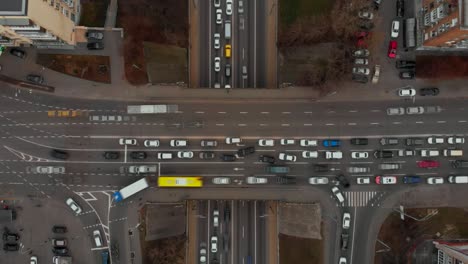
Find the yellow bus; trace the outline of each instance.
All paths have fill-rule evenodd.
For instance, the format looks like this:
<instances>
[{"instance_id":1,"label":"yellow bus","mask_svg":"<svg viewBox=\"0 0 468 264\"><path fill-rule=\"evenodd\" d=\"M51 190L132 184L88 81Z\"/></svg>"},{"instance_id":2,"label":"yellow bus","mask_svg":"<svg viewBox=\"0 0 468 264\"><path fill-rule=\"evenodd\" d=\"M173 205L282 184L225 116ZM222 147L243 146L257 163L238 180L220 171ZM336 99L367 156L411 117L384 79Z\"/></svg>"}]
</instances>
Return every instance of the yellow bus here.
<instances>
[{"instance_id":1,"label":"yellow bus","mask_svg":"<svg viewBox=\"0 0 468 264\"><path fill-rule=\"evenodd\" d=\"M203 185L203 181L201 176L159 176L158 181L158 186L161 187L202 187Z\"/></svg>"}]
</instances>

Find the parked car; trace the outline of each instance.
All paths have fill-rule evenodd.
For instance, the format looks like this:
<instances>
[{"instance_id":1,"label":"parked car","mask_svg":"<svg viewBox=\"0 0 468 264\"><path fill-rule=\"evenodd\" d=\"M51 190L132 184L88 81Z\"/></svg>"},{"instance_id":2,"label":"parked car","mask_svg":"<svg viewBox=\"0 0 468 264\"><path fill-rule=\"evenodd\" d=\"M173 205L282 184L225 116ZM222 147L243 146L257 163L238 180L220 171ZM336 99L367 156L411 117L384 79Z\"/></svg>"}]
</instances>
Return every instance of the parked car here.
<instances>
[{"instance_id":1,"label":"parked car","mask_svg":"<svg viewBox=\"0 0 468 264\"><path fill-rule=\"evenodd\" d=\"M356 183L362 185L365 184L370 184L370 178L368 177L358 177L356 181L358 182Z\"/></svg>"},{"instance_id":2,"label":"parked car","mask_svg":"<svg viewBox=\"0 0 468 264\"><path fill-rule=\"evenodd\" d=\"M258 177L250 176L252 177L247 177L246 182L249 184L266 184L268 182L267 178L262 177Z\"/></svg>"},{"instance_id":3,"label":"parked car","mask_svg":"<svg viewBox=\"0 0 468 264\"><path fill-rule=\"evenodd\" d=\"M351 217L350 213L345 213L343 214L342 227L344 229L349 229L350 227L351 221Z\"/></svg>"},{"instance_id":4,"label":"parked car","mask_svg":"<svg viewBox=\"0 0 468 264\"><path fill-rule=\"evenodd\" d=\"M87 31L85 34L86 38L91 39L102 40L104 38L104 34L101 32L91 31Z\"/></svg>"},{"instance_id":5,"label":"parked car","mask_svg":"<svg viewBox=\"0 0 468 264\"><path fill-rule=\"evenodd\" d=\"M364 30L369 31L373 29L374 25L371 21L367 20L368 21L360 21L359 26L360 29Z\"/></svg>"},{"instance_id":6,"label":"parked car","mask_svg":"<svg viewBox=\"0 0 468 264\"><path fill-rule=\"evenodd\" d=\"M375 180L376 184L396 184L397 182L397 178L394 176L376 176Z\"/></svg>"},{"instance_id":7,"label":"parked car","mask_svg":"<svg viewBox=\"0 0 468 264\"><path fill-rule=\"evenodd\" d=\"M395 145L399 144L399 142L398 138L381 138L380 140L380 144L384 146L385 145Z\"/></svg>"},{"instance_id":8,"label":"parked car","mask_svg":"<svg viewBox=\"0 0 468 264\"><path fill-rule=\"evenodd\" d=\"M403 183L408 184L414 184L419 183L421 182L421 178L418 176L404 176L403 179Z\"/></svg>"},{"instance_id":9,"label":"parked car","mask_svg":"<svg viewBox=\"0 0 468 264\"><path fill-rule=\"evenodd\" d=\"M26 78L29 82L37 84L42 84L44 83L44 79L41 75L33 74L28 74Z\"/></svg>"},{"instance_id":10,"label":"parked car","mask_svg":"<svg viewBox=\"0 0 468 264\"><path fill-rule=\"evenodd\" d=\"M142 151L132 151L134 152L130 152L130 156L133 160L134 159L142 160L147 158L147 153Z\"/></svg>"},{"instance_id":11,"label":"parked car","mask_svg":"<svg viewBox=\"0 0 468 264\"><path fill-rule=\"evenodd\" d=\"M302 157L305 158L318 158L318 151L303 151L302 153Z\"/></svg>"},{"instance_id":12,"label":"parked car","mask_svg":"<svg viewBox=\"0 0 468 264\"><path fill-rule=\"evenodd\" d=\"M397 41L393 41L393 40L389 42L388 55L389 58L396 58L397 52Z\"/></svg>"},{"instance_id":13,"label":"parked car","mask_svg":"<svg viewBox=\"0 0 468 264\"><path fill-rule=\"evenodd\" d=\"M206 152L200 152L199 154L199 158L202 159L206 159L206 160L210 159L214 159L215 157L215 153L213 152L208 152L204 151Z\"/></svg>"},{"instance_id":14,"label":"parked car","mask_svg":"<svg viewBox=\"0 0 468 264\"><path fill-rule=\"evenodd\" d=\"M144 141L144 146L147 147L159 147L160 145L160 141L157 139L149 139Z\"/></svg>"},{"instance_id":15,"label":"parked car","mask_svg":"<svg viewBox=\"0 0 468 264\"><path fill-rule=\"evenodd\" d=\"M105 151L103 155L105 159L118 159L119 157L119 152L109 151Z\"/></svg>"},{"instance_id":16,"label":"parked car","mask_svg":"<svg viewBox=\"0 0 468 264\"><path fill-rule=\"evenodd\" d=\"M361 67L353 67L352 72L353 74L358 75L364 75L368 76L370 73L370 72L369 68Z\"/></svg>"},{"instance_id":17,"label":"parked car","mask_svg":"<svg viewBox=\"0 0 468 264\"><path fill-rule=\"evenodd\" d=\"M10 48L10 54L16 57L23 59L26 57L26 52L20 49L16 48L12 48L11 50Z\"/></svg>"},{"instance_id":18,"label":"parked car","mask_svg":"<svg viewBox=\"0 0 468 264\"><path fill-rule=\"evenodd\" d=\"M342 142L338 139L327 139L322 141L322 145L325 147L340 147L341 143Z\"/></svg>"},{"instance_id":19,"label":"parked car","mask_svg":"<svg viewBox=\"0 0 468 264\"><path fill-rule=\"evenodd\" d=\"M391 36L393 38L397 38L399 34L400 24L401 23L397 20L394 20L393 22L392 20Z\"/></svg>"},{"instance_id":20,"label":"parked car","mask_svg":"<svg viewBox=\"0 0 468 264\"><path fill-rule=\"evenodd\" d=\"M399 73L400 80L401 79L414 79L415 77L415 72L413 71L403 71Z\"/></svg>"},{"instance_id":21,"label":"parked car","mask_svg":"<svg viewBox=\"0 0 468 264\"><path fill-rule=\"evenodd\" d=\"M226 161L234 161L236 160L236 156L231 154L223 154L220 156L221 160Z\"/></svg>"},{"instance_id":22,"label":"parked car","mask_svg":"<svg viewBox=\"0 0 468 264\"><path fill-rule=\"evenodd\" d=\"M420 168L436 168L440 167L440 162L433 160L424 160L420 161L417 161L417 166Z\"/></svg>"},{"instance_id":23,"label":"parked car","mask_svg":"<svg viewBox=\"0 0 468 264\"><path fill-rule=\"evenodd\" d=\"M295 144L295 140L293 139L281 139L280 142L281 145L293 145Z\"/></svg>"},{"instance_id":24,"label":"parked car","mask_svg":"<svg viewBox=\"0 0 468 264\"><path fill-rule=\"evenodd\" d=\"M328 159L342 159L343 155L344 154L340 151L326 151L325 154L325 158Z\"/></svg>"},{"instance_id":25,"label":"parked car","mask_svg":"<svg viewBox=\"0 0 468 264\"><path fill-rule=\"evenodd\" d=\"M34 255L30 257L30 264L38 264L38 260L37 256L34 256Z\"/></svg>"},{"instance_id":26,"label":"parked car","mask_svg":"<svg viewBox=\"0 0 468 264\"><path fill-rule=\"evenodd\" d=\"M104 44L101 42L90 42L87 44L87 48L90 50L100 50L104 49Z\"/></svg>"},{"instance_id":27,"label":"parked car","mask_svg":"<svg viewBox=\"0 0 468 264\"><path fill-rule=\"evenodd\" d=\"M357 58L354 60L354 64L359 65L368 65L369 63L368 59L364 58Z\"/></svg>"},{"instance_id":28,"label":"parked car","mask_svg":"<svg viewBox=\"0 0 468 264\"><path fill-rule=\"evenodd\" d=\"M300 142L300 146L305 147L314 147L318 145L318 141L317 140L307 139L301 139Z\"/></svg>"},{"instance_id":29,"label":"parked car","mask_svg":"<svg viewBox=\"0 0 468 264\"><path fill-rule=\"evenodd\" d=\"M423 145L425 142L426 141L422 138L407 138L406 141L406 145L409 146L416 146Z\"/></svg>"},{"instance_id":30,"label":"parked car","mask_svg":"<svg viewBox=\"0 0 468 264\"><path fill-rule=\"evenodd\" d=\"M403 87L405 88L400 88L398 91L398 95L401 97L412 97L416 95L416 90L413 88L407 87Z\"/></svg>"},{"instance_id":31,"label":"parked car","mask_svg":"<svg viewBox=\"0 0 468 264\"><path fill-rule=\"evenodd\" d=\"M3 234L3 241L6 242L15 242L19 240L20 236L18 234L12 233L11 234L8 230L4 230L6 231Z\"/></svg>"},{"instance_id":32,"label":"parked car","mask_svg":"<svg viewBox=\"0 0 468 264\"><path fill-rule=\"evenodd\" d=\"M354 51L353 55L356 57L368 57L370 54L369 50L365 49L362 49Z\"/></svg>"},{"instance_id":33,"label":"parked car","mask_svg":"<svg viewBox=\"0 0 468 264\"><path fill-rule=\"evenodd\" d=\"M119 144L122 145L137 145L137 140L135 139L126 138L123 138L119 139Z\"/></svg>"},{"instance_id":34,"label":"parked car","mask_svg":"<svg viewBox=\"0 0 468 264\"><path fill-rule=\"evenodd\" d=\"M389 150L378 150L374 152L374 157L377 158L381 159L382 158L393 158L394 154L393 151Z\"/></svg>"},{"instance_id":35,"label":"parked car","mask_svg":"<svg viewBox=\"0 0 468 264\"><path fill-rule=\"evenodd\" d=\"M353 145L368 145L368 139L366 138L352 138L351 140L350 138L350 143Z\"/></svg>"},{"instance_id":36,"label":"parked car","mask_svg":"<svg viewBox=\"0 0 468 264\"><path fill-rule=\"evenodd\" d=\"M237 153L236 153L238 158L240 157L244 157L251 154L255 153L255 147L251 146L249 147L242 148L237 151Z\"/></svg>"},{"instance_id":37,"label":"parked car","mask_svg":"<svg viewBox=\"0 0 468 264\"><path fill-rule=\"evenodd\" d=\"M274 164L276 160L273 156L264 155L260 155L259 157L259 161L262 162L272 164Z\"/></svg>"},{"instance_id":38,"label":"parked car","mask_svg":"<svg viewBox=\"0 0 468 264\"><path fill-rule=\"evenodd\" d=\"M464 137L460 137L452 136L447 139L447 143L450 144L464 144L465 142L465 141Z\"/></svg>"},{"instance_id":39,"label":"parked car","mask_svg":"<svg viewBox=\"0 0 468 264\"><path fill-rule=\"evenodd\" d=\"M379 65L375 65L374 68L374 74L372 78L372 83L374 84L378 83L379 79L381 66Z\"/></svg>"},{"instance_id":40,"label":"parked car","mask_svg":"<svg viewBox=\"0 0 468 264\"><path fill-rule=\"evenodd\" d=\"M415 68L416 64L416 62L415 61L403 60L397 60L395 64L397 69L411 69Z\"/></svg>"},{"instance_id":41,"label":"parked car","mask_svg":"<svg viewBox=\"0 0 468 264\"><path fill-rule=\"evenodd\" d=\"M358 13L358 17L363 19L372 20L374 16L372 12L366 11L361 11Z\"/></svg>"},{"instance_id":42,"label":"parked car","mask_svg":"<svg viewBox=\"0 0 468 264\"><path fill-rule=\"evenodd\" d=\"M16 243L5 243L3 247L4 251L18 251L19 249L19 245Z\"/></svg>"},{"instance_id":43,"label":"parked car","mask_svg":"<svg viewBox=\"0 0 468 264\"><path fill-rule=\"evenodd\" d=\"M443 184L444 182L444 178L442 177L431 177L427 178L427 183L430 184Z\"/></svg>"},{"instance_id":44,"label":"parked car","mask_svg":"<svg viewBox=\"0 0 468 264\"><path fill-rule=\"evenodd\" d=\"M214 178L213 179L213 183L216 184L230 184L230 178L226 177L216 177Z\"/></svg>"},{"instance_id":45,"label":"parked car","mask_svg":"<svg viewBox=\"0 0 468 264\"><path fill-rule=\"evenodd\" d=\"M353 74L352 76L352 80L356 82L362 83L366 83L370 80L369 79L367 76L363 75Z\"/></svg>"},{"instance_id":46,"label":"parked car","mask_svg":"<svg viewBox=\"0 0 468 264\"><path fill-rule=\"evenodd\" d=\"M369 156L368 152L362 151L355 151L351 152L351 157L354 159L367 159Z\"/></svg>"},{"instance_id":47,"label":"parked car","mask_svg":"<svg viewBox=\"0 0 468 264\"><path fill-rule=\"evenodd\" d=\"M438 88L434 87L429 87L425 88L421 88L419 91L420 95L423 96L437 96L439 93L440 92Z\"/></svg>"},{"instance_id":48,"label":"parked car","mask_svg":"<svg viewBox=\"0 0 468 264\"><path fill-rule=\"evenodd\" d=\"M279 153L279 160L285 161L289 161L294 162L297 160L297 156L290 154L283 153Z\"/></svg>"},{"instance_id":49,"label":"parked car","mask_svg":"<svg viewBox=\"0 0 468 264\"><path fill-rule=\"evenodd\" d=\"M272 139L259 139L258 141L258 145L262 147L273 147L274 145L274 140Z\"/></svg>"}]
</instances>

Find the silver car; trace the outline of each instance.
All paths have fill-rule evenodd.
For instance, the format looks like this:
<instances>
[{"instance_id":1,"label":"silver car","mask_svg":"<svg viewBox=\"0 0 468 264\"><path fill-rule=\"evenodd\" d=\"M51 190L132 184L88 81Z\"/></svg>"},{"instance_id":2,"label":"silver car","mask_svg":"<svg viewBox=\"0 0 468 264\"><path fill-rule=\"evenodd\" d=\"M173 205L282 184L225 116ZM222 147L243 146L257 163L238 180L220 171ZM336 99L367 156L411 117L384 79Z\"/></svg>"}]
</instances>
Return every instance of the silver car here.
<instances>
[{"instance_id":1,"label":"silver car","mask_svg":"<svg viewBox=\"0 0 468 264\"><path fill-rule=\"evenodd\" d=\"M423 114L424 112L424 107L420 106L418 107L408 107L406 108L406 112L408 115L419 114Z\"/></svg>"},{"instance_id":2,"label":"silver car","mask_svg":"<svg viewBox=\"0 0 468 264\"><path fill-rule=\"evenodd\" d=\"M391 108L387 108L387 115L404 115L405 112L403 107L395 107Z\"/></svg>"},{"instance_id":3,"label":"silver car","mask_svg":"<svg viewBox=\"0 0 468 264\"><path fill-rule=\"evenodd\" d=\"M213 183L216 184L230 184L230 178L226 177L215 177L217 178L213 178Z\"/></svg>"},{"instance_id":4,"label":"silver car","mask_svg":"<svg viewBox=\"0 0 468 264\"><path fill-rule=\"evenodd\" d=\"M65 167L61 166L38 166L35 168L35 172L37 173L50 174L58 174L65 173Z\"/></svg>"}]
</instances>

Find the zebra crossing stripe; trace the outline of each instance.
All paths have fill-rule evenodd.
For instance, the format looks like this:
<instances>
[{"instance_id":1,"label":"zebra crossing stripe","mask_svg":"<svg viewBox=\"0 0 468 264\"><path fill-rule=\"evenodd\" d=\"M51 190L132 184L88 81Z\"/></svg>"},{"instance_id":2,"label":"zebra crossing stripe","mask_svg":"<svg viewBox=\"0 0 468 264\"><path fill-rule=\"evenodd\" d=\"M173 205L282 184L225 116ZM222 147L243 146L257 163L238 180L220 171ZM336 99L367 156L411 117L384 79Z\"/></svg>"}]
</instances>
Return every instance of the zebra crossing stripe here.
<instances>
[{"instance_id":1,"label":"zebra crossing stripe","mask_svg":"<svg viewBox=\"0 0 468 264\"><path fill-rule=\"evenodd\" d=\"M368 205L369 201L373 199L379 193L376 191L365 191L361 192L344 192L344 194L346 198L346 205L349 207L363 207Z\"/></svg>"}]
</instances>

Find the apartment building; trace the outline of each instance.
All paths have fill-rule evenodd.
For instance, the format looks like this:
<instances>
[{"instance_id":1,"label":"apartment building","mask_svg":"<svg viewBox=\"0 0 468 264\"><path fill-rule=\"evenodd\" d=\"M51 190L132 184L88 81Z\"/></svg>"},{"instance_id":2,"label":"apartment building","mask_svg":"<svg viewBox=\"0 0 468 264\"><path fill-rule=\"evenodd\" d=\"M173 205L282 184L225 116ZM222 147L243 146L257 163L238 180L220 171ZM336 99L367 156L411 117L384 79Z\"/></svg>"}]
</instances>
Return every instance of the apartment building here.
<instances>
[{"instance_id":1,"label":"apartment building","mask_svg":"<svg viewBox=\"0 0 468 264\"><path fill-rule=\"evenodd\" d=\"M73 48L76 43L75 32L74 30L80 19L80 0L0 0L0 45L7 46L33 45L39 48Z\"/></svg>"},{"instance_id":2,"label":"apartment building","mask_svg":"<svg viewBox=\"0 0 468 264\"><path fill-rule=\"evenodd\" d=\"M437 249L437 264L459 264L468 263L468 241L455 241L437 240L432 242Z\"/></svg>"},{"instance_id":3,"label":"apartment building","mask_svg":"<svg viewBox=\"0 0 468 264\"><path fill-rule=\"evenodd\" d=\"M424 25L419 25L422 30L423 46L430 47L461 48L468 49L468 0L422 0L422 16L419 21Z\"/></svg>"}]
</instances>

